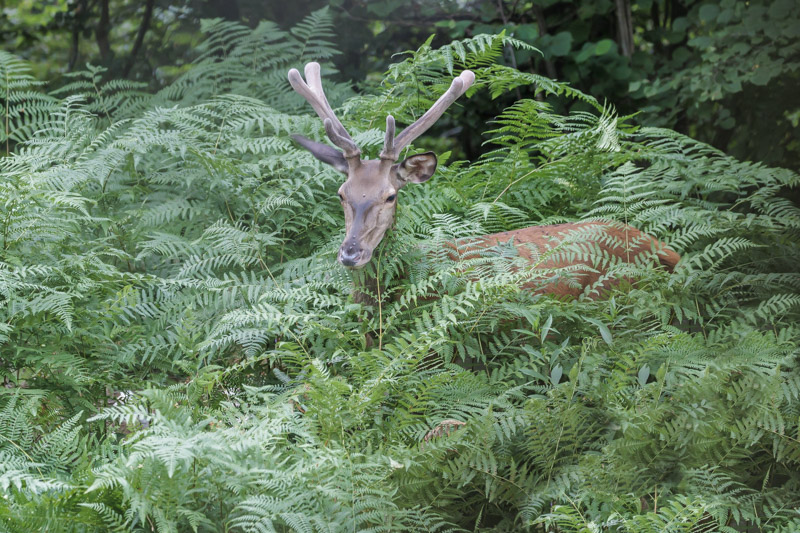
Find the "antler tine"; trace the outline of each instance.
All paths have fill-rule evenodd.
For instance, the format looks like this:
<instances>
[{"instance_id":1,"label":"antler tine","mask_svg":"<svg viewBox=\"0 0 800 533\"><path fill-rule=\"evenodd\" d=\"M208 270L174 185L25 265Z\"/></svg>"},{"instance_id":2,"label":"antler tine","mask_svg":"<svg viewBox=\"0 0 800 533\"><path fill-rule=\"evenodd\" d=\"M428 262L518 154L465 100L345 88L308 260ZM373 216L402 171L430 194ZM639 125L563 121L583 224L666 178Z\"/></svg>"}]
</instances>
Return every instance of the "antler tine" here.
<instances>
[{"instance_id":1,"label":"antler tine","mask_svg":"<svg viewBox=\"0 0 800 533\"><path fill-rule=\"evenodd\" d=\"M396 160L402 150L431 127L454 101L466 92L469 87L474 83L475 76L472 71L466 70L453 80L449 89L413 124L405 129L395 138L394 133L394 120L392 116L387 117L387 129L384 148L380 155L381 159L391 159ZM390 118L391 120L391 136L389 129Z\"/></svg>"},{"instance_id":2,"label":"antler tine","mask_svg":"<svg viewBox=\"0 0 800 533\"><path fill-rule=\"evenodd\" d=\"M322 120L329 138L337 146L342 149L346 158L358 158L362 153L333 111L325 95L321 81L320 65L316 62L309 62L304 69L307 82L302 77L297 69L291 69L288 74L289 81L294 90L302 96L311 104L315 111Z\"/></svg>"},{"instance_id":3,"label":"antler tine","mask_svg":"<svg viewBox=\"0 0 800 533\"><path fill-rule=\"evenodd\" d=\"M386 128L384 144L384 148L380 154L380 158L385 159L390 158L395 153L394 149L395 131L396 131L395 124L395 120L392 115L388 115L386 119ZM394 159L397 158L395 154Z\"/></svg>"}]
</instances>

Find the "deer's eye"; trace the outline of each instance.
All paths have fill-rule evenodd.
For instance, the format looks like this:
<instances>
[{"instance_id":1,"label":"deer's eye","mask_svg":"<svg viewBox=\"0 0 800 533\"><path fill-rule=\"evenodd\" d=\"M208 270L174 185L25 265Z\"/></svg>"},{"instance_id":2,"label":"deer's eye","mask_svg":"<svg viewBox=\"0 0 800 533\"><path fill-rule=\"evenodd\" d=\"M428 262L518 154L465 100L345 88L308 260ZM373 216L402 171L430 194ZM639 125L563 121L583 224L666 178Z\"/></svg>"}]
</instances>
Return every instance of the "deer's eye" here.
<instances>
[{"instance_id":1,"label":"deer's eye","mask_svg":"<svg viewBox=\"0 0 800 533\"><path fill-rule=\"evenodd\" d=\"M396 194L391 194L386 200L387 203L389 203L393 202L396 198Z\"/></svg>"}]
</instances>

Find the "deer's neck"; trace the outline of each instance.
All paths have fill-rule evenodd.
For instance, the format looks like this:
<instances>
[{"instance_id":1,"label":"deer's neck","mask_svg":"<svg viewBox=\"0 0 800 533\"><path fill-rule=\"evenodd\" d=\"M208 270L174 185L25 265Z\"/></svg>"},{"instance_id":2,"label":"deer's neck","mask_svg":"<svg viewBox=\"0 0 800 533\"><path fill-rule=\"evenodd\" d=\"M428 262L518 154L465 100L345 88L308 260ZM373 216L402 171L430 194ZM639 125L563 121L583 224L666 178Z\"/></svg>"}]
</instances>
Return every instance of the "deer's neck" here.
<instances>
[{"instance_id":1,"label":"deer's neck","mask_svg":"<svg viewBox=\"0 0 800 533\"><path fill-rule=\"evenodd\" d=\"M367 306L371 306L376 309L378 304L376 297L378 290L378 284L377 279L373 273L361 272L359 276L354 276L353 281L354 286L352 294L354 302Z\"/></svg>"}]
</instances>

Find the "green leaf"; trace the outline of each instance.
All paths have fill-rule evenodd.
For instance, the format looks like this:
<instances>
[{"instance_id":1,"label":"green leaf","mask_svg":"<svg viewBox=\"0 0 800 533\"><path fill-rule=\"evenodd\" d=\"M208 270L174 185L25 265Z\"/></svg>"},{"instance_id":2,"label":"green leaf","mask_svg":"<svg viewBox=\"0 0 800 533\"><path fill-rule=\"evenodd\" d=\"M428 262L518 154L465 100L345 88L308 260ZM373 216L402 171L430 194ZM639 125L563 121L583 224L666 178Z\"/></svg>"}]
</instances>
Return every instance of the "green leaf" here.
<instances>
[{"instance_id":1,"label":"green leaf","mask_svg":"<svg viewBox=\"0 0 800 533\"><path fill-rule=\"evenodd\" d=\"M735 43L729 48L729 52L734 55L742 55L750 52L751 48L750 44L744 41L740 41Z\"/></svg>"},{"instance_id":2,"label":"green leaf","mask_svg":"<svg viewBox=\"0 0 800 533\"><path fill-rule=\"evenodd\" d=\"M711 37L705 36L700 36L689 40L688 44L696 48L703 49L708 48L712 43Z\"/></svg>"},{"instance_id":3,"label":"green leaf","mask_svg":"<svg viewBox=\"0 0 800 533\"><path fill-rule=\"evenodd\" d=\"M772 79L780 75L781 72L782 60L778 60L774 61L769 61L764 64L756 65L754 71L750 77L750 80L754 85L763 86L767 85Z\"/></svg>"},{"instance_id":4,"label":"green leaf","mask_svg":"<svg viewBox=\"0 0 800 533\"><path fill-rule=\"evenodd\" d=\"M596 43L594 53L597 57L603 55L616 48L616 44L613 40L609 39L604 39Z\"/></svg>"},{"instance_id":5,"label":"green leaf","mask_svg":"<svg viewBox=\"0 0 800 533\"><path fill-rule=\"evenodd\" d=\"M642 388L644 388L650 375L650 369L648 365L644 365L638 372L637 377L639 384Z\"/></svg>"},{"instance_id":6,"label":"green leaf","mask_svg":"<svg viewBox=\"0 0 800 533\"><path fill-rule=\"evenodd\" d=\"M576 364L571 367L569 374L568 373L570 381L574 382L577 380L580 370L580 364Z\"/></svg>"},{"instance_id":7,"label":"green leaf","mask_svg":"<svg viewBox=\"0 0 800 533\"><path fill-rule=\"evenodd\" d=\"M549 314L548 318L542 328L540 338L540 343L544 343L551 328L553 320L553 316Z\"/></svg>"},{"instance_id":8,"label":"green leaf","mask_svg":"<svg viewBox=\"0 0 800 533\"><path fill-rule=\"evenodd\" d=\"M716 4L705 4L699 8L699 15L700 19L706 22L711 22L715 20L717 16L720 12L720 7Z\"/></svg>"},{"instance_id":9,"label":"green leaf","mask_svg":"<svg viewBox=\"0 0 800 533\"><path fill-rule=\"evenodd\" d=\"M676 32L684 32L688 29L690 24L688 19L685 17L677 17L672 23L672 30Z\"/></svg>"},{"instance_id":10,"label":"green leaf","mask_svg":"<svg viewBox=\"0 0 800 533\"><path fill-rule=\"evenodd\" d=\"M538 36L539 35L538 28L535 24L520 24L514 31L514 36L525 42L529 43L533 43Z\"/></svg>"},{"instance_id":11,"label":"green leaf","mask_svg":"<svg viewBox=\"0 0 800 533\"><path fill-rule=\"evenodd\" d=\"M796 15L798 6L796 1L792 0L775 0L770 3L768 12L771 19L783 22L794 13Z\"/></svg>"},{"instance_id":12,"label":"green leaf","mask_svg":"<svg viewBox=\"0 0 800 533\"><path fill-rule=\"evenodd\" d=\"M595 43L585 43L580 52L574 56L574 60L578 63L583 63L585 62L594 56L595 47Z\"/></svg>"},{"instance_id":13,"label":"green leaf","mask_svg":"<svg viewBox=\"0 0 800 533\"><path fill-rule=\"evenodd\" d=\"M665 364L662 364L657 371L656 375L656 379L659 383L663 383L663 381L665 377L667 372L667 368Z\"/></svg>"},{"instance_id":14,"label":"green leaf","mask_svg":"<svg viewBox=\"0 0 800 533\"><path fill-rule=\"evenodd\" d=\"M584 319L593 324L597 326L602 338L610 347L613 343L613 338L611 333L607 326L600 320L588 317L584 317Z\"/></svg>"},{"instance_id":15,"label":"green leaf","mask_svg":"<svg viewBox=\"0 0 800 533\"><path fill-rule=\"evenodd\" d=\"M551 370L550 379L553 386L557 386L559 383L563 375L563 369L561 365L557 365Z\"/></svg>"},{"instance_id":16,"label":"green leaf","mask_svg":"<svg viewBox=\"0 0 800 533\"><path fill-rule=\"evenodd\" d=\"M571 33L567 31L563 31L553 36L549 48L550 54L557 57L564 56L570 53L573 38Z\"/></svg>"}]
</instances>

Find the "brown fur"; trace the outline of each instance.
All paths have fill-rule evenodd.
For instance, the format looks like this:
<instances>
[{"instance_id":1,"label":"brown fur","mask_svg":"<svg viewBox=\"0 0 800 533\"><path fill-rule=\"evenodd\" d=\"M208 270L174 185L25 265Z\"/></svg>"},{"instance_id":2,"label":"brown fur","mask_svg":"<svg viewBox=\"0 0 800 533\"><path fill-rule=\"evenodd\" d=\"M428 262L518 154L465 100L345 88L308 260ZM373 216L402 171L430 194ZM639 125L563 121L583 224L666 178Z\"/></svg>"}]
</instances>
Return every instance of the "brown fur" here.
<instances>
[{"instance_id":1,"label":"brown fur","mask_svg":"<svg viewBox=\"0 0 800 533\"><path fill-rule=\"evenodd\" d=\"M520 256L535 266L535 270L548 271L546 278L535 276L522 287L543 294L553 294L559 297L578 298L588 287L597 285L589 297L595 297L606 291L619 282L619 278L606 278L609 263L622 263L657 262L669 272L673 272L681 257L663 243L629 225L603 222L576 222L554 225L534 226L463 240L456 245L452 243L448 245L451 260L478 258L478 252L512 240ZM377 307L377 302L371 295L377 292L377 284L375 278L367 277L360 286L354 287L353 298L356 303ZM569 269L579 265L586 268ZM558 269L567 269L559 274ZM557 279L547 281L551 276ZM562 249L554 250L561 244Z\"/></svg>"},{"instance_id":2,"label":"brown fur","mask_svg":"<svg viewBox=\"0 0 800 533\"><path fill-rule=\"evenodd\" d=\"M629 225L600 222L578 222L555 225L533 226L516 230L483 236L467 242L460 252L463 258L471 258L470 253L512 240L520 255L541 269L559 269L576 265L584 265L588 268L579 268L571 274L549 283L542 285L542 280L534 280L524 284L525 288L559 296L577 297L588 287L600 282L598 289L606 290L619 280L603 279L608 265L597 258L606 256L612 262L636 263L641 261L656 260L671 273L680 259L679 255L661 242ZM565 244L562 250L557 250L540 262L538 256L551 251L560 244Z\"/></svg>"}]
</instances>

